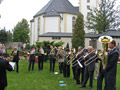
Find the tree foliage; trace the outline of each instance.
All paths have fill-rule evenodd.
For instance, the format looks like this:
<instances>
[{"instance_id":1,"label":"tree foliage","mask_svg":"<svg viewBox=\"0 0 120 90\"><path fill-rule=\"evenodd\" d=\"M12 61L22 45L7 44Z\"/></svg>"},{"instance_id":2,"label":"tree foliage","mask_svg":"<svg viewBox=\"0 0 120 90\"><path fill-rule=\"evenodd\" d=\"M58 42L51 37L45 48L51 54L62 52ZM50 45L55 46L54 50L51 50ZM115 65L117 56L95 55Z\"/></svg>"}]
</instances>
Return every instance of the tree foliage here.
<instances>
[{"instance_id":1,"label":"tree foliage","mask_svg":"<svg viewBox=\"0 0 120 90\"><path fill-rule=\"evenodd\" d=\"M105 30L112 28L117 28L119 25L118 20L120 20L120 14L119 16L118 12L119 14L118 9L115 9L115 5L117 0L112 0L114 1L108 0L100 0L99 6L97 10L97 8L91 8L89 9L90 11L87 17L86 28L87 26L88 30L94 30L92 31L100 33L105 32Z\"/></svg>"},{"instance_id":2,"label":"tree foliage","mask_svg":"<svg viewBox=\"0 0 120 90\"><path fill-rule=\"evenodd\" d=\"M0 41L1 43L5 43L9 40L7 40L7 36L8 36L5 28L1 30L0 31Z\"/></svg>"},{"instance_id":3,"label":"tree foliage","mask_svg":"<svg viewBox=\"0 0 120 90\"><path fill-rule=\"evenodd\" d=\"M45 52L49 53L50 47L51 45L57 47L57 48L65 43L61 41L59 42L51 41L53 42L48 41L44 41L42 42L36 42L37 47L39 48L41 44L42 45L45 51Z\"/></svg>"},{"instance_id":4,"label":"tree foliage","mask_svg":"<svg viewBox=\"0 0 120 90\"><path fill-rule=\"evenodd\" d=\"M76 20L76 22L74 26L73 34L72 39L72 47L74 47L77 51L78 46L80 46L84 47L85 43L85 35L84 26L84 22L82 14L79 14Z\"/></svg>"},{"instance_id":5,"label":"tree foliage","mask_svg":"<svg viewBox=\"0 0 120 90\"><path fill-rule=\"evenodd\" d=\"M14 27L13 32L13 41L16 42L21 42L25 43L29 42L29 34L28 36L29 32L29 25L26 19L22 19L22 21L21 22L17 22L19 23Z\"/></svg>"},{"instance_id":6,"label":"tree foliage","mask_svg":"<svg viewBox=\"0 0 120 90\"><path fill-rule=\"evenodd\" d=\"M8 32L4 26L4 29L1 29L0 32L0 42L3 43L11 42L12 40L12 34L10 30Z\"/></svg>"},{"instance_id":7,"label":"tree foliage","mask_svg":"<svg viewBox=\"0 0 120 90\"><path fill-rule=\"evenodd\" d=\"M10 30L8 31L7 32L7 40L8 42L12 42L12 34Z\"/></svg>"}]
</instances>

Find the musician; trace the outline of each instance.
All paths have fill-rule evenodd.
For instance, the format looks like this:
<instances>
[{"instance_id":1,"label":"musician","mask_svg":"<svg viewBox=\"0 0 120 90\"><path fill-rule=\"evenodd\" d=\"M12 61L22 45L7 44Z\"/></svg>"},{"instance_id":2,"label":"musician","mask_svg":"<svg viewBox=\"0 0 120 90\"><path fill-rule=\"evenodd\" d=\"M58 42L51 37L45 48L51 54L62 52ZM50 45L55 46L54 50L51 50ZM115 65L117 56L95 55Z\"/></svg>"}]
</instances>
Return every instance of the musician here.
<instances>
[{"instance_id":1,"label":"musician","mask_svg":"<svg viewBox=\"0 0 120 90\"><path fill-rule=\"evenodd\" d=\"M85 53L85 50L81 47L83 46L79 46L78 49L78 51L76 55L77 56L76 60L80 58L80 60L79 60L83 67L80 67L78 63L76 67L76 75L75 73L76 77L76 84L79 84L83 82L84 78L84 71L85 67L84 64L84 60L82 60L81 56L82 58ZM80 78L80 72L81 74L81 81Z\"/></svg>"},{"instance_id":2,"label":"musician","mask_svg":"<svg viewBox=\"0 0 120 90\"><path fill-rule=\"evenodd\" d=\"M56 55L55 50L51 44L50 49L51 49L50 52L49 56L50 62L50 72L54 72L55 64L56 59L55 56Z\"/></svg>"},{"instance_id":3,"label":"musician","mask_svg":"<svg viewBox=\"0 0 120 90\"><path fill-rule=\"evenodd\" d=\"M4 90L7 85L7 75L6 70L11 71L13 71L13 69L11 65L8 63L10 62L2 58L3 57L1 51L0 53L0 90Z\"/></svg>"},{"instance_id":4,"label":"musician","mask_svg":"<svg viewBox=\"0 0 120 90\"><path fill-rule=\"evenodd\" d=\"M18 51L16 46L12 52L13 58L13 62L17 63L16 64L16 72L19 73L19 49Z\"/></svg>"},{"instance_id":5,"label":"musician","mask_svg":"<svg viewBox=\"0 0 120 90\"><path fill-rule=\"evenodd\" d=\"M38 70L43 70L43 66L44 54L44 50L42 44L38 50Z\"/></svg>"},{"instance_id":6,"label":"musician","mask_svg":"<svg viewBox=\"0 0 120 90\"><path fill-rule=\"evenodd\" d=\"M111 50L110 51L108 54L108 61L106 66L103 66L103 70L107 71L106 72L105 80L106 84L106 86L105 90L116 90L116 79L117 67L117 63L119 56L119 51L117 47L116 49L116 41L114 40L110 42L108 46Z\"/></svg>"},{"instance_id":7,"label":"musician","mask_svg":"<svg viewBox=\"0 0 120 90\"><path fill-rule=\"evenodd\" d=\"M30 51L30 58L28 70L29 72L31 68L31 63L32 65L32 72L34 69L35 58L35 54L36 52L34 47L32 47L32 49Z\"/></svg>"},{"instance_id":8,"label":"musician","mask_svg":"<svg viewBox=\"0 0 120 90\"><path fill-rule=\"evenodd\" d=\"M59 69L60 73L63 73L63 65L64 61L65 51L64 51L62 46L60 46L58 51L57 52L58 61L59 65Z\"/></svg>"},{"instance_id":9,"label":"musician","mask_svg":"<svg viewBox=\"0 0 120 90\"><path fill-rule=\"evenodd\" d=\"M93 76L95 68L95 62L97 61L94 61L85 67L84 81L83 82L81 87L80 88L86 87L86 84L89 78L90 78L90 81L88 89L92 89L93 85ZM92 57L95 56L95 52L94 54L92 46L89 46L88 49L88 53L86 53L87 56L85 58L86 61L90 60L91 61L91 58L92 58L93 61L94 57L93 59Z\"/></svg>"},{"instance_id":10,"label":"musician","mask_svg":"<svg viewBox=\"0 0 120 90\"><path fill-rule=\"evenodd\" d=\"M63 76L66 77L70 77L70 58L69 49L66 49L65 60L64 59L63 72Z\"/></svg>"},{"instance_id":11,"label":"musician","mask_svg":"<svg viewBox=\"0 0 120 90\"><path fill-rule=\"evenodd\" d=\"M98 76L99 72L98 65L98 61L101 59L97 59L95 65L95 66L94 79L96 80ZM98 53L96 49L94 49L94 52L97 54Z\"/></svg>"},{"instance_id":12,"label":"musician","mask_svg":"<svg viewBox=\"0 0 120 90\"><path fill-rule=\"evenodd\" d=\"M7 50L4 44L3 44L1 49L1 53L2 53L4 57L7 57Z\"/></svg>"},{"instance_id":13,"label":"musician","mask_svg":"<svg viewBox=\"0 0 120 90\"><path fill-rule=\"evenodd\" d=\"M75 52L72 52L71 50L70 59L72 60L72 66L73 76L73 80L76 80L76 74L75 76L76 72L76 66L73 65L73 62L74 64L75 60L73 60L74 55L75 57ZM71 57L72 55L72 59Z\"/></svg>"},{"instance_id":14,"label":"musician","mask_svg":"<svg viewBox=\"0 0 120 90\"><path fill-rule=\"evenodd\" d=\"M106 73L103 69L102 61L101 59L100 65L99 72L97 80L97 90L102 90L102 84L104 77L105 79ZM106 85L106 82L105 83ZM106 86L105 87L106 89Z\"/></svg>"}]
</instances>

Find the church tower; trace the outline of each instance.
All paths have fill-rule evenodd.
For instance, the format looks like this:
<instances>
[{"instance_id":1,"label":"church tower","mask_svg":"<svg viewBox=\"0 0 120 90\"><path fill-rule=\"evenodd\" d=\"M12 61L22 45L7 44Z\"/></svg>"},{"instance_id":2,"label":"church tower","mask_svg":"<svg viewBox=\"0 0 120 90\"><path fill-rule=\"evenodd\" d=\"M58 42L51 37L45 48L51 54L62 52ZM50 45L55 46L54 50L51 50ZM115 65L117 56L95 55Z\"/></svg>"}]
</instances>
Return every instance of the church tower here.
<instances>
[{"instance_id":1,"label":"church tower","mask_svg":"<svg viewBox=\"0 0 120 90\"><path fill-rule=\"evenodd\" d=\"M98 1L100 0L79 0L79 12L81 12L84 16L84 21L88 20L87 19L87 15L89 15L89 11L90 13L89 8L98 8ZM85 28L85 32L88 33L89 33L87 30L87 28Z\"/></svg>"}]
</instances>

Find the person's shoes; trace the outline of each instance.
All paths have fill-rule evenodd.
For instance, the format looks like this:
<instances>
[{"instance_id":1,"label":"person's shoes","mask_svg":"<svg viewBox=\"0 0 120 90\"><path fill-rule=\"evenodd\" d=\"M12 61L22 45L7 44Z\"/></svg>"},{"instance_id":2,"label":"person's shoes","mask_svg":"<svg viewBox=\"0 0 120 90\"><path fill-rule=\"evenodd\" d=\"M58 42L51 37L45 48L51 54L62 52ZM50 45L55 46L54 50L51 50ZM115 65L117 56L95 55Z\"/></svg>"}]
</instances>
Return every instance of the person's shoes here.
<instances>
[{"instance_id":1,"label":"person's shoes","mask_svg":"<svg viewBox=\"0 0 120 90\"><path fill-rule=\"evenodd\" d=\"M88 87L88 89L92 89L92 87Z\"/></svg>"},{"instance_id":2,"label":"person's shoes","mask_svg":"<svg viewBox=\"0 0 120 90\"><path fill-rule=\"evenodd\" d=\"M83 85L81 86L79 87L81 88L85 88L87 86Z\"/></svg>"}]
</instances>

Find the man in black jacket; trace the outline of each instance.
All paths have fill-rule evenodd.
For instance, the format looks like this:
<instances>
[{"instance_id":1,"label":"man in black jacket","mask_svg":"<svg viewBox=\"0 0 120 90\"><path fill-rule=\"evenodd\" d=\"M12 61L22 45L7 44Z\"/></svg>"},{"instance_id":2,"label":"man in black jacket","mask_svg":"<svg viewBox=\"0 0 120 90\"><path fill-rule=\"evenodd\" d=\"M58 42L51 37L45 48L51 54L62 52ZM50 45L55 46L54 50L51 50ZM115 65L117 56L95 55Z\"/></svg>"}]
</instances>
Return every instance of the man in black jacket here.
<instances>
[{"instance_id":1,"label":"man in black jacket","mask_svg":"<svg viewBox=\"0 0 120 90\"><path fill-rule=\"evenodd\" d=\"M1 52L0 55L0 90L4 90L7 85L7 79L6 70L11 71L13 70L11 64L10 66L9 61L3 59Z\"/></svg>"},{"instance_id":2,"label":"man in black jacket","mask_svg":"<svg viewBox=\"0 0 120 90\"><path fill-rule=\"evenodd\" d=\"M106 66L107 67L103 67L103 71L104 69L106 73L105 79L106 85L104 86L106 86L104 90L116 90L116 79L117 67L117 63L119 56L119 51L117 47L116 49L116 42L114 39L113 41L109 43L109 48L111 49L109 53L108 54L108 62Z\"/></svg>"},{"instance_id":3,"label":"man in black jacket","mask_svg":"<svg viewBox=\"0 0 120 90\"><path fill-rule=\"evenodd\" d=\"M80 61L81 64L82 64L83 67L80 67L78 64L76 65L76 72L75 72L75 75L76 75L76 84L79 84L83 82L84 79L84 69L85 69L85 66L84 66L84 60L82 60L83 55L85 54L85 49L82 48L82 46L80 46L78 47L78 51L77 54L76 54L77 58L76 58L76 61L77 59L80 59L79 61ZM81 73L81 78L80 78L80 73ZM81 80L80 80L81 79Z\"/></svg>"},{"instance_id":4,"label":"man in black jacket","mask_svg":"<svg viewBox=\"0 0 120 90\"><path fill-rule=\"evenodd\" d=\"M87 56L85 58L86 61L91 61L94 60L94 61L88 65L86 66L85 67L84 81L83 82L81 87L80 88L86 87L86 84L89 78L90 78L90 83L88 89L92 89L93 85L93 76L95 68L95 63L96 61L93 59L97 58L95 56L95 52L94 54L92 46L89 46L88 49L88 53L86 53Z\"/></svg>"}]
</instances>

